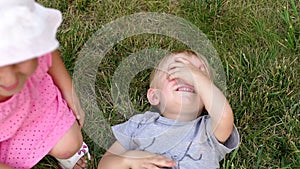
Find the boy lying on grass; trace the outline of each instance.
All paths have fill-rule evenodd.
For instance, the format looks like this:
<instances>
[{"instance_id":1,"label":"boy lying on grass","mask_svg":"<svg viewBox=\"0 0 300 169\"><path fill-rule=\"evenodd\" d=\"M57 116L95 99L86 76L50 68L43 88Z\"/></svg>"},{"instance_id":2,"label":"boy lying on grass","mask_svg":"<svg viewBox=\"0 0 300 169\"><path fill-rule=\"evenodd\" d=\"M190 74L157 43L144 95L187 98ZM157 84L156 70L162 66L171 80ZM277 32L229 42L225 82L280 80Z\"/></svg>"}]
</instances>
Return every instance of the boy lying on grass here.
<instances>
[{"instance_id":1,"label":"boy lying on grass","mask_svg":"<svg viewBox=\"0 0 300 169\"><path fill-rule=\"evenodd\" d=\"M115 136L117 140L104 155L100 161L97 169L155 169L164 168L187 169L219 168L219 162L224 158L225 154L230 152L238 146L239 142L239 135L234 123L233 112L224 94L213 84L209 69L203 58L190 50L178 51L164 57L152 73L150 81L150 87L147 93L147 97L151 105L159 111L155 112L148 111L143 114L138 114L132 117L126 122L112 127ZM200 116L205 109L209 114Z\"/></svg>"}]
</instances>

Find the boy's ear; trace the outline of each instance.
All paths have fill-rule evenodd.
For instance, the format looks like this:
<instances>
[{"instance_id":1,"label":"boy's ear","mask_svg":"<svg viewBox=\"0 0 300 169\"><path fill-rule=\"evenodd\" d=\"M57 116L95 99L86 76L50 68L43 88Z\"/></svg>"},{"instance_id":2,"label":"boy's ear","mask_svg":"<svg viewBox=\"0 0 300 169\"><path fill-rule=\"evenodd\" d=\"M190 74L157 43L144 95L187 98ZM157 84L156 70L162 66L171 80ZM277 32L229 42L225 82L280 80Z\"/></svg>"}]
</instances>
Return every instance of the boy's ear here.
<instances>
[{"instance_id":1,"label":"boy's ear","mask_svg":"<svg viewBox=\"0 0 300 169\"><path fill-rule=\"evenodd\" d=\"M151 105L156 106L160 103L160 101L157 89L151 88L149 88L147 92L147 96L148 100L149 101Z\"/></svg>"}]
</instances>

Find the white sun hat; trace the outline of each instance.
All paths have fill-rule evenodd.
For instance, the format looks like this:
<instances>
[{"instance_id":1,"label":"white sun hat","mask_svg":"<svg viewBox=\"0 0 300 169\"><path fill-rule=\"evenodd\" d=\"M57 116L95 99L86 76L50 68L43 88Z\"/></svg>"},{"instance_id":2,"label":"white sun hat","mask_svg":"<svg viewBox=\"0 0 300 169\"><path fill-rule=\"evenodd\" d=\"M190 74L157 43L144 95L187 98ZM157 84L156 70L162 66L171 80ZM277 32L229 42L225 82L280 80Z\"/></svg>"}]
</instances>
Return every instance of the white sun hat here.
<instances>
[{"instance_id":1,"label":"white sun hat","mask_svg":"<svg viewBox=\"0 0 300 169\"><path fill-rule=\"evenodd\" d=\"M56 33L59 26L62 20L61 12L55 9L46 8L37 3L33 0L0 0L0 67L17 63L43 55L56 49L60 45L56 38Z\"/></svg>"}]
</instances>

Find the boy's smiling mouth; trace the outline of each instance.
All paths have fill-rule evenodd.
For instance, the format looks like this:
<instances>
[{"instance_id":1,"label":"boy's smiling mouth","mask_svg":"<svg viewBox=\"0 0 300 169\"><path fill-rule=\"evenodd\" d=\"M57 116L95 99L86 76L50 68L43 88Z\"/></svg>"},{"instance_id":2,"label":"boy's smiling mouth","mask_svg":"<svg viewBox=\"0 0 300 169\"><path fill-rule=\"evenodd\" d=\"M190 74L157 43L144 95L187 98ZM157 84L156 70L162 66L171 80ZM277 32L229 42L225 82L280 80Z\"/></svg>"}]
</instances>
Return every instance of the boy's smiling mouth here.
<instances>
[{"instance_id":1,"label":"boy's smiling mouth","mask_svg":"<svg viewBox=\"0 0 300 169\"><path fill-rule=\"evenodd\" d=\"M176 91L183 92L195 93L194 87L190 85L184 84L179 85L176 89Z\"/></svg>"}]
</instances>

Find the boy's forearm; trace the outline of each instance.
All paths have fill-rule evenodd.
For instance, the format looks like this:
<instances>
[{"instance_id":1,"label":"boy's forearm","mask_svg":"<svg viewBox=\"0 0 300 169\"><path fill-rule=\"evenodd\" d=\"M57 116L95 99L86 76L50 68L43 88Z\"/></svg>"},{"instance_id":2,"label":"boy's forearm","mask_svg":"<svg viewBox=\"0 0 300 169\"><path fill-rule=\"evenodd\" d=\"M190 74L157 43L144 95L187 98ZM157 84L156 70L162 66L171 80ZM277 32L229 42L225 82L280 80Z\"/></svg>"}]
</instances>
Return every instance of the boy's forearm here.
<instances>
[{"instance_id":1,"label":"boy's forearm","mask_svg":"<svg viewBox=\"0 0 300 169\"><path fill-rule=\"evenodd\" d=\"M213 88L212 94L212 98L210 98L211 102L210 104L211 104L208 110L210 117L211 115L212 123L212 127L214 134L218 140L222 143L224 143L228 138L232 132L233 128L234 119L232 110L230 105L228 101L221 91L215 86Z\"/></svg>"},{"instance_id":2,"label":"boy's forearm","mask_svg":"<svg viewBox=\"0 0 300 169\"><path fill-rule=\"evenodd\" d=\"M201 97L206 110L207 110L211 118L213 131L217 139L221 142L225 142L230 135L232 131L233 127L233 113L230 105L228 101L224 95L209 79L204 77L201 75L199 83L198 89L197 89Z\"/></svg>"},{"instance_id":3,"label":"boy's forearm","mask_svg":"<svg viewBox=\"0 0 300 169\"><path fill-rule=\"evenodd\" d=\"M130 169L130 167L126 164L125 160L122 156L111 154L109 155L104 155L100 161L98 167L98 169Z\"/></svg>"}]
</instances>

